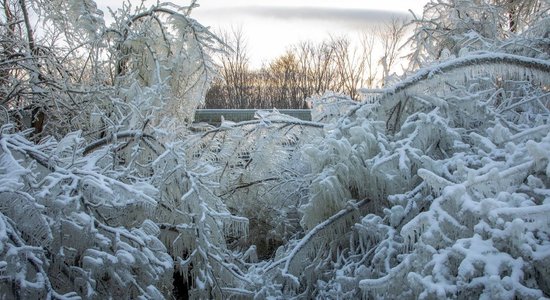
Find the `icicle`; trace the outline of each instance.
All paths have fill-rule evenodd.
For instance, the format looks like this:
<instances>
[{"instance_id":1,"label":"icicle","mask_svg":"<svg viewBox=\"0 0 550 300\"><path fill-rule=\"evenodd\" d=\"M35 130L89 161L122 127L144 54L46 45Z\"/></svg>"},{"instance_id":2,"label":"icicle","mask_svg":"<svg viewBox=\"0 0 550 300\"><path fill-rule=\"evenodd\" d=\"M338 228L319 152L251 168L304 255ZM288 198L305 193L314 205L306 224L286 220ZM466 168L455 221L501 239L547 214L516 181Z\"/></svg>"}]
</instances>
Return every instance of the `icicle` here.
<instances>
[{"instance_id":1,"label":"icicle","mask_svg":"<svg viewBox=\"0 0 550 300\"><path fill-rule=\"evenodd\" d=\"M380 278L372 279L364 279L360 280L359 285L360 289L363 291L363 295L368 298L370 293L368 293L372 291L378 296L381 292L388 293L388 286L390 286L392 281L396 281L395 284L399 284L399 279L405 279L408 272L411 262L412 255L407 255L405 259L398 265L392 268L390 272L386 275Z\"/></svg>"},{"instance_id":2,"label":"icicle","mask_svg":"<svg viewBox=\"0 0 550 300\"><path fill-rule=\"evenodd\" d=\"M148 219L147 219L143 221L141 227L142 229L146 234L158 237L160 233L160 229L158 225L152 221Z\"/></svg>"},{"instance_id":3,"label":"icicle","mask_svg":"<svg viewBox=\"0 0 550 300\"><path fill-rule=\"evenodd\" d=\"M160 233L159 240L165 245L168 250L168 253L173 257L180 257L184 256L191 251L196 248L196 242L195 229L191 228L187 228L177 229L177 227L174 229L162 229Z\"/></svg>"},{"instance_id":4,"label":"icicle","mask_svg":"<svg viewBox=\"0 0 550 300\"><path fill-rule=\"evenodd\" d=\"M431 190L436 196L440 196L442 194L444 187L449 186L455 184L451 182L444 178L439 176L432 172L426 169L418 169L417 173L428 185L431 189Z\"/></svg>"},{"instance_id":5,"label":"icicle","mask_svg":"<svg viewBox=\"0 0 550 300\"><path fill-rule=\"evenodd\" d=\"M22 193L12 192L0 192L0 212L2 213L18 224L17 228L24 235L29 237L32 241L34 245L45 247L48 247L51 243L53 239L52 233L49 225L43 215L40 206Z\"/></svg>"},{"instance_id":6,"label":"icicle","mask_svg":"<svg viewBox=\"0 0 550 300\"><path fill-rule=\"evenodd\" d=\"M407 249L413 249L414 245L419 241L420 237L423 233L427 227L429 227L432 222L434 222L434 216L429 212L425 212L420 214L403 226L399 234L405 239L405 244Z\"/></svg>"},{"instance_id":7,"label":"icicle","mask_svg":"<svg viewBox=\"0 0 550 300\"><path fill-rule=\"evenodd\" d=\"M224 215L226 216L221 215L220 217L223 223L223 231L225 237L240 237L248 240L249 225L249 221L247 218L230 215Z\"/></svg>"}]
</instances>

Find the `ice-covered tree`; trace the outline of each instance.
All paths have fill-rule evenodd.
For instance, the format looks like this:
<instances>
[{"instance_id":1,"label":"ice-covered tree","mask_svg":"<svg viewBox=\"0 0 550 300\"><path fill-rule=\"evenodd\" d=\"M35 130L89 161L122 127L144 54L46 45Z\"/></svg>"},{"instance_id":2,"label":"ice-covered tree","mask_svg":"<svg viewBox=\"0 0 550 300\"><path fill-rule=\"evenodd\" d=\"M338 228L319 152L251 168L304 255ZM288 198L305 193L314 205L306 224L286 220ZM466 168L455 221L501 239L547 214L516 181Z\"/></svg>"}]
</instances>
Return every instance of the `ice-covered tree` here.
<instances>
[{"instance_id":1,"label":"ice-covered tree","mask_svg":"<svg viewBox=\"0 0 550 300\"><path fill-rule=\"evenodd\" d=\"M93 1L3 1L5 22L2 26L4 56L2 93L6 96L3 105L9 112L10 121L18 121L22 129L34 127L38 133L53 134L59 137L72 130L81 129L87 132L102 129L104 133L111 124L101 118L114 118L114 103L140 110L129 122L137 122L141 113L141 125L147 119L155 125L163 122L164 117L181 120L180 125L192 122L195 108L204 101L205 91L214 75L210 54L220 48L221 43L210 31L189 16L196 3L183 7L168 3L161 4L148 8L142 4L135 6L126 1L123 8L111 13L115 21L106 26L103 15ZM155 111L155 118L149 114L144 111Z\"/></svg>"},{"instance_id":2,"label":"ice-covered tree","mask_svg":"<svg viewBox=\"0 0 550 300\"><path fill-rule=\"evenodd\" d=\"M186 7L166 3L148 7L132 7L129 1L120 11L112 12L115 22L107 27L93 1L5 1L5 13L11 19L2 26L8 36L13 26L23 23L30 34L18 37L22 46L13 48L19 53L5 57L6 94L15 91L16 95L2 103L4 110L1 136L2 246L3 296L8 297L37 298L81 297L168 298L177 290L204 298L221 297L248 283L239 272L239 259L226 249L225 240L230 235L246 236L248 219L231 215L220 198L211 191L212 185L204 180L214 169L206 164L191 164L187 162L183 144L176 139L186 133L185 124L191 122L195 107L201 102L212 75L210 53L221 45L216 37L189 16L196 3ZM37 108L44 113L42 139L31 142L27 124L20 124L18 129L9 124L21 110ZM39 23L44 24L44 31L34 30L23 11L32 9ZM31 49L36 46L35 37L51 44L44 55ZM4 45L11 46L17 40L12 36Z\"/></svg>"},{"instance_id":3,"label":"ice-covered tree","mask_svg":"<svg viewBox=\"0 0 550 300\"><path fill-rule=\"evenodd\" d=\"M432 61L464 56L469 52L482 50L504 52L515 52L544 58L549 53L541 53L536 49L532 49L535 44L538 49L545 44L544 40L547 34L542 31L547 31L549 6L547 1L530 0L526 1L501 1L489 0L473 1L451 0L435 0L427 2L422 16L414 19L413 23L416 27L415 32L410 41L413 50L409 57L412 67L416 68ZM537 30L536 34L526 39L525 31Z\"/></svg>"}]
</instances>

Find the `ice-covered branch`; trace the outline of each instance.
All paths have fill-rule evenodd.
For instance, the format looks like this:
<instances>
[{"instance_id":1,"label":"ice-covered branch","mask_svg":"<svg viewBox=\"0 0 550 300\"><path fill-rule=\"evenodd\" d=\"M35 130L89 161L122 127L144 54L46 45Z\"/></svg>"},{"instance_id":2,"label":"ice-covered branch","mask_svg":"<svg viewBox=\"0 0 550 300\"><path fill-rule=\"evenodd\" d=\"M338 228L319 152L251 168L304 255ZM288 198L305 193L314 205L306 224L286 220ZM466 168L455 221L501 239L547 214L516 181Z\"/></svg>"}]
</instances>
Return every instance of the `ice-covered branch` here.
<instances>
[{"instance_id":1,"label":"ice-covered branch","mask_svg":"<svg viewBox=\"0 0 550 300\"><path fill-rule=\"evenodd\" d=\"M371 201L366 199L355 203L349 203L349 206L330 217L313 228L294 246L285 259L285 263L282 270L283 276L291 278L296 284L300 284L297 277L297 272L302 270L303 263L307 261L307 255L311 255L311 251L319 248L331 241L332 233L337 235L342 233L336 228L345 227L347 217L348 218L353 218L352 214L356 214ZM347 228L342 228L343 233L348 230ZM314 245L311 243L319 243L322 245ZM306 251L306 256L300 254ZM327 236L322 236L323 232ZM313 252L313 256L317 255ZM297 259L301 259L298 263ZM342 224L338 223L345 222Z\"/></svg>"},{"instance_id":2,"label":"ice-covered branch","mask_svg":"<svg viewBox=\"0 0 550 300\"><path fill-rule=\"evenodd\" d=\"M145 138L158 144L157 140L150 134L146 134L139 130L132 130L130 131L119 132L109 135L109 136L93 142L86 146L83 150L83 155L86 155L98 148L119 139L140 138L138 139ZM158 149L150 149L153 151L158 151Z\"/></svg>"}]
</instances>

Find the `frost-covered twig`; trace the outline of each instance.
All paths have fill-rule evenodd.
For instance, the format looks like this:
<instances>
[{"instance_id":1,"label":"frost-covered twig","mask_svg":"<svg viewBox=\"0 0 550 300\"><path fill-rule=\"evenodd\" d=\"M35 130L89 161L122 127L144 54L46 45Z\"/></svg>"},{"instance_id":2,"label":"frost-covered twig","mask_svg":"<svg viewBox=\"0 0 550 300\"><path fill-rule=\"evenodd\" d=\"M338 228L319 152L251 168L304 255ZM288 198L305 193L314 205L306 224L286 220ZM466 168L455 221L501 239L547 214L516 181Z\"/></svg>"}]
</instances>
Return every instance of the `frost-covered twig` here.
<instances>
[{"instance_id":1,"label":"frost-covered twig","mask_svg":"<svg viewBox=\"0 0 550 300\"><path fill-rule=\"evenodd\" d=\"M293 125L309 127L316 128L324 128L325 124L317 122L298 120L269 120L269 123L274 124ZM203 133L203 137L221 131L225 131L234 128L246 126L251 125L258 125L262 123L262 120L251 120L247 121L243 121L238 123L231 124L223 127L216 128Z\"/></svg>"},{"instance_id":2,"label":"frost-covered twig","mask_svg":"<svg viewBox=\"0 0 550 300\"><path fill-rule=\"evenodd\" d=\"M136 138L145 138L158 143L152 135L146 134L139 130L130 130L132 131L127 131L115 133L110 135L109 136L96 141L86 146L83 150L83 155L86 155L98 148L102 146L117 140L119 139ZM152 149L155 150L157 149Z\"/></svg>"}]
</instances>

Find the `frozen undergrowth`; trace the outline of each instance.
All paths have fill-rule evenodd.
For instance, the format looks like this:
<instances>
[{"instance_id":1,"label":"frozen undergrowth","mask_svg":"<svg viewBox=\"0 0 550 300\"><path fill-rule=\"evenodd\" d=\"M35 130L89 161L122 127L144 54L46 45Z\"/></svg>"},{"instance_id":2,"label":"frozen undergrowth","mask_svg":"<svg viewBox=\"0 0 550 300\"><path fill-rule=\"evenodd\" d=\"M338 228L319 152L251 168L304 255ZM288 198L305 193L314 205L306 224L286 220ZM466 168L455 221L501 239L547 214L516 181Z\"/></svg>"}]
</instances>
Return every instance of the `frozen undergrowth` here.
<instances>
[{"instance_id":1,"label":"frozen undergrowth","mask_svg":"<svg viewBox=\"0 0 550 300\"><path fill-rule=\"evenodd\" d=\"M152 135L136 130L123 131L87 146L79 131L70 134L58 142L49 138L36 145L7 125L1 131L0 222L0 268L4 277L2 289L20 297L95 298L107 296L158 298L173 294L173 272L184 274L184 281L191 297L322 298L520 298L533 299L549 296L550 235L550 154L548 72L537 71L538 81L525 80L522 72L506 73L501 77L473 75L457 81L456 75L439 77L440 83L453 87L440 90L430 81L428 94L417 88L379 97L390 102L403 121L389 129L385 102L353 106L328 123L304 122L274 113L260 112L256 122L228 124L177 143L159 143ZM257 248L263 238L279 242ZM276 249L271 260L265 256ZM254 229L252 239L245 238Z\"/></svg>"},{"instance_id":2,"label":"frozen undergrowth","mask_svg":"<svg viewBox=\"0 0 550 300\"><path fill-rule=\"evenodd\" d=\"M451 82L453 88L440 91L431 82L429 96L416 87L400 96L384 95L380 98L407 109L399 109L401 125L388 129L385 103L354 106L329 123L301 122L275 113L260 112L256 123L229 124L178 143L159 144L154 137L137 130L124 131L86 147L79 131L57 142L49 138L36 145L7 126L2 131L0 198L3 287L22 297L78 297L93 298L105 295L154 298L173 293L173 272L187 274L191 297L244 297L351 298L406 297L435 298L537 298L549 296L550 222L550 153L548 77L539 74L538 85L515 74L508 79L479 76L457 82L454 75L440 78L442 84ZM281 244L272 259L258 261L257 246L262 239L278 240L260 250L268 253ZM251 221L253 225L254 238L246 240Z\"/></svg>"},{"instance_id":3,"label":"frozen undergrowth","mask_svg":"<svg viewBox=\"0 0 550 300\"><path fill-rule=\"evenodd\" d=\"M302 207L302 226L311 232L319 231L319 226L327 226L325 221L342 213L351 199L371 199L370 212L351 228L344 221L332 227L329 233L320 234L316 239L327 240L320 248L318 242L298 243L279 255L277 260L309 247L307 258L297 260L292 268L282 267L282 277L272 276L284 288L285 298L290 294L300 298L414 298L431 299L452 298L515 299L536 299L549 296L550 224L548 213L550 206L550 155L549 112L550 98L546 90L549 78L547 61L538 61L545 66L536 81L530 80L521 71L512 75L507 72L497 81L480 73L462 76L458 81L455 74L438 77L439 84L452 87L440 90L432 82L398 93L388 92L378 107L360 106L338 121L335 126L327 125L326 135L319 144L305 145L304 150L310 161L315 176L310 187L310 201ZM403 121L395 123L395 127L385 126L392 117L385 113L386 107L400 107L397 111ZM500 74L493 68L487 68L488 74Z\"/></svg>"},{"instance_id":4,"label":"frozen undergrowth","mask_svg":"<svg viewBox=\"0 0 550 300\"><path fill-rule=\"evenodd\" d=\"M4 92L13 87L18 96L9 101L0 132L0 298L91 299L120 298L158 299L189 295L191 299L263 298L290 299L423 298L539 299L549 297L550 233L550 115L547 4L529 0L527 13L540 9L540 13L523 25L525 32L475 32L471 25L494 26L472 1L432 1L429 7L454 22L416 20L424 26L417 30L414 60L424 68L365 104L356 104L343 95L329 94L319 99L312 122L304 122L273 112L258 111L256 121L239 123L223 122L221 127L193 135L180 125L190 122L215 69L207 51L217 49L215 36L188 16L197 3L184 8L167 2L132 14L128 2L110 29L104 27L99 12L85 12L96 4L87 0L52 9L58 2L34 2L47 19L62 21L68 44L88 44L96 55L86 74L114 73L112 78L102 77L84 85L54 78L35 53L20 53L29 56L30 67L15 67L14 60L2 64L3 75L15 74L13 85L2 85ZM18 108L17 98L32 101L52 118L41 136L9 125L11 105ZM30 43L23 37L16 41L24 51ZM23 8L26 1L8 1L10 6ZM71 18L86 15L71 30ZM102 61L104 51L115 60ZM50 79L62 85L47 86ZM484 22L468 21L475 16Z\"/></svg>"}]
</instances>

